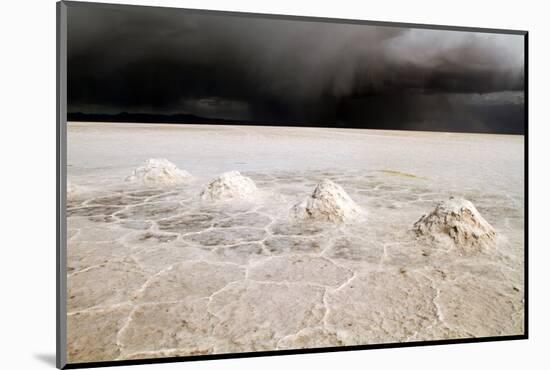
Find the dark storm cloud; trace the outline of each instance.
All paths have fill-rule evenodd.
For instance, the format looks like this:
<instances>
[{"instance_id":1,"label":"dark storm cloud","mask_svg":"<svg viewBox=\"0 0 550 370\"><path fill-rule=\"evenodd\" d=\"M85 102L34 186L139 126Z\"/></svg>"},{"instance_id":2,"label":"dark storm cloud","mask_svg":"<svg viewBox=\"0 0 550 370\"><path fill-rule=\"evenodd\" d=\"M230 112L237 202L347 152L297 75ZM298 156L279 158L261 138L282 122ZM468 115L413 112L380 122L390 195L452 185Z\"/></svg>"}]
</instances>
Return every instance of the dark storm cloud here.
<instances>
[{"instance_id":1,"label":"dark storm cloud","mask_svg":"<svg viewBox=\"0 0 550 370\"><path fill-rule=\"evenodd\" d=\"M207 117L278 123L337 125L353 127L414 128L417 124L427 129L460 129L460 120L469 120L463 124L492 131L516 131L523 126L523 96L516 97L515 104L505 97L512 91L523 91L523 40L521 36L410 29L184 13L170 9L129 7L123 9L78 7L70 7L68 29L68 76L69 110L96 113L138 112L143 113L190 113ZM493 103L489 104L486 96L492 96Z\"/></svg>"}]
</instances>

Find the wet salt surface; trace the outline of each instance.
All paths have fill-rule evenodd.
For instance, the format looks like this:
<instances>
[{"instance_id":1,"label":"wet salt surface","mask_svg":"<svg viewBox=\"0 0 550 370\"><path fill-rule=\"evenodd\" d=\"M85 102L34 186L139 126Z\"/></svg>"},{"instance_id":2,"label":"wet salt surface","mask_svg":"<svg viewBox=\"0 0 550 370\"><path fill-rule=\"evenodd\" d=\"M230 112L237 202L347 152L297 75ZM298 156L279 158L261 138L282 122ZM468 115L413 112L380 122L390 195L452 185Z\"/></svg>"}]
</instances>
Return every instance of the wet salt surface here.
<instances>
[{"instance_id":1,"label":"wet salt surface","mask_svg":"<svg viewBox=\"0 0 550 370\"><path fill-rule=\"evenodd\" d=\"M80 188L68 201L68 355L71 362L143 358L429 340L523 334L523 263L523 140L511 136L402 133L356 137L359 133L327 129L290 129L276 135L271 128L241 128L231 131L224 127L154 128L133 125L69 124L69 180ZM417 238L412 229L414 222L451 195L469 199L497 232L496 246L469 252L448 243ZM316 184L327 177L338 184L369 214L364 222L338 225L320 222L300 222L289 218L290 208L312 192ZM189 184L156 188L124 183L124 176L143 159L120 147L95 147L89 144L118 141L123 145L147 142L146 151L154 149L197 177ZM269 147L243 142L225 161L251 163L257 157L264 161L263 169L232 163L231 169L210 165L209 158L222 158L225 150L214 145L226 129L228 142L259 136L256 141L284 144L288 141L319 142L324 148L323 154L311 155L317 149L304 145L302 154L309 159L301 165L295 151L266 165L264 157L280 156ZM262 194L253 201L210 202L200 199L200 191L219 170L237 170L254 181ZM434 143L434 150L446 143L453 156L446 152L431 159L433 168L428 172L423 152L427 142ZM203 153L181 153L200 137L204 144L213 141ZM382 156L385 152L404 150L403 143L407 143L403 156ZM161 139L178 136L178 146L163 143ZM202 161L202 172L191 171ZM345 152L353 151L349 158L340 158ZM124 155L128 155L126 167L121 165Z\"/></svg>"}]
</instances>

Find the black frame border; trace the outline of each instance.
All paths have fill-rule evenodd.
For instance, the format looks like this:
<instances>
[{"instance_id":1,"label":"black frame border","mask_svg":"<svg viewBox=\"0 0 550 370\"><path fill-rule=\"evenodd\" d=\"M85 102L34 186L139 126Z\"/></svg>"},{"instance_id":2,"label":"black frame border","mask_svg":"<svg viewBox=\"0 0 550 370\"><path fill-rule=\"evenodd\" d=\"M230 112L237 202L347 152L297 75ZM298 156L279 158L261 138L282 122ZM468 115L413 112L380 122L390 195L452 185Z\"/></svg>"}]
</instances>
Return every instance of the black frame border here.
<instances>
[{"instance_id":1,"label":"black frame border","mask_svg":"<svg viewBox=\"0 0 550 370\"><path fill-rule=\"evenodd\" d=\"M528 44L528 30L518 30L470 27L362 20L305 16L240 12L123 4L114 4L94 2L60 1L56 3L56 45L57 49L56 78L56 197L57 204L56 215L56 368L61 369L72 369L183 362L304 354L354 351L376 349L416 347L426 346L523 340L529 339L529 301L528 297L529 265L528 243L529 235L529 160L528 113L529 109L528 90L529 81ZM415 342L370 344L350 346L230 353L128 360L100 361L95 362L67 363L66 324L67 320L66 303L66 180L66 156L67 138L66 134L67 112L67 9L69 7L100 7L113 9L144 8L160 8L181 13L286 20L364 25L392 27L469 32L519 35L524 36L524 110L525 123L524 144L524 333L519 335L420 341Z\"/></svg>"}]
</instances>

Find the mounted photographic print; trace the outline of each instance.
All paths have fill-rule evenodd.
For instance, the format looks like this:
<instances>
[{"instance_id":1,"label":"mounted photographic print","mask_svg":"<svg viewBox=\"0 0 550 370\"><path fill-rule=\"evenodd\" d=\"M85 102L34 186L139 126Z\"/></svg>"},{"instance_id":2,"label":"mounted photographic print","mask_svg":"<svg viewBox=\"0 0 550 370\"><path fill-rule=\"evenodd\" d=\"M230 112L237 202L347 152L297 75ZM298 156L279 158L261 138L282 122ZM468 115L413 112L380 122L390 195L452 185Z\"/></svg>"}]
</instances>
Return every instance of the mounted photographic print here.
<instances>
[{"instance_id":1,"label":"mounted photographic print","mask_svg":"<svg viewBox=\"0 0 550 370\"><path fill-rule=\"evenodd\" d=\"M65 368L470 342L527 338L527 58L527 31L482 29L62 1L58 8L58 366Z\"/></svg>"}]
</instances>

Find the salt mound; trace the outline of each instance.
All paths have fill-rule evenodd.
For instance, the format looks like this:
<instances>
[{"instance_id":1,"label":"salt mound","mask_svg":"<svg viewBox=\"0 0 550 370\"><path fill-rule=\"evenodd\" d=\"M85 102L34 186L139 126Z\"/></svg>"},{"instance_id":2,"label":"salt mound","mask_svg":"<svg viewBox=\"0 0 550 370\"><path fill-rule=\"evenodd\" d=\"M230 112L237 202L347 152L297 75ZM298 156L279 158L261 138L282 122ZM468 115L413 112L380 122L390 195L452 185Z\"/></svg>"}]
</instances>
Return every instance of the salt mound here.
<instances>
[{"instance_id":1,"label":"salt mound","mask_svg":"<svg viewBox=\"0 0 550 370\"><path fill-rule=\"evenodd\" d=\"M135 169L132 174L126 178L126 181L133 182L140 182L149 185L167 185L181 183L189 180L192 176L187 172L180 169L174 164L166 159L161 158L157 159L149 159L141 166Z\"/></svg>"},{"instance_id":2,"label":"salt mound","mask_svg":"<svg viewBox=\"0 0 550 370\"><path fill-rule=\"evenodd\" d=\"M298 219L308 219L333 222L337 223L355 221L359 220L364 216L364 212L349 196L341 186L327 179L317 185L312 195L300 203L294 206L291 210L292 216Z\"/></svg>"},{"instance_id":3,"label":"salt mound","mask_svg":"<svg viewBox=\"0 0 550 370\"><path fill-rule=\"evenodd\" d=\"M449 200L439 203L431 213L423 215L414 225L414 230L417 235L429 236L435 238L441 234L449 236L458 246L465 247L480 247L484 245L493 243L496 237L496 233L492 226L481 216L475 207L470 201L460 198L455 198L451 197Z\"/></svg>"},{"instance_id":4,"label":"salt mound","mask_svg":"<svg viewBox=\"0 0 550 370\"><path fill-rule=\"evenodd\" d=\"M78 194L80 190L80 187L74 184L69 181L67 181L66 189L67 195L67 199L71 199L75 198Z\"/></svg>"},{"instance_id":5,"label":"salt mound","mask_svg":"<svg viewBox=\"0 0 550 370\"><path fill-rule=\"evenodd\" d=\"M202 191L200 195L202 199L209 200L219 200L242 199L248 198L256 194L258 189L252 179L242 175L237 171L231 171L222 174L216 178L212 179Z\"/></svg>"}]
</instances>

